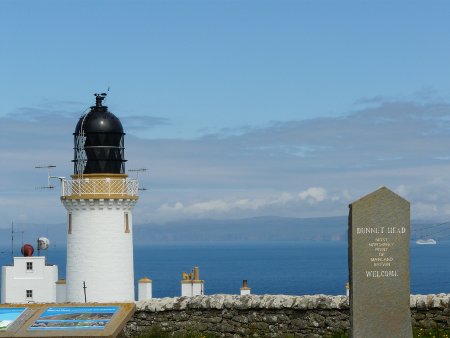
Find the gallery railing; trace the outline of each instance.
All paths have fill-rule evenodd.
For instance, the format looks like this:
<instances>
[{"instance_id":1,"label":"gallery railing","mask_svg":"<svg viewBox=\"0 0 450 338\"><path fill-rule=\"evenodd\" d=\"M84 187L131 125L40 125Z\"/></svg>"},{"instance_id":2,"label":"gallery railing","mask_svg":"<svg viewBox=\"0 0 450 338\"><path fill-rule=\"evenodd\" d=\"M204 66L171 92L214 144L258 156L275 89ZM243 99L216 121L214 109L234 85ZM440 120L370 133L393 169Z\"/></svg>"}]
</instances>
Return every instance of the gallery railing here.
<instances>
[{"instance_id":1,"label":"gallery railing","mask_svg":"<svg viewBox=\"0 0 450 338\"><path fill-rule=\"evenodd\" d=\"M97 178L93 179L87 178L82 178L84 179L61 180L61 197L88 197L90 196L95 197L99 196L120 197L125 197L129 196L136 197L138 196L138 179L122 178Z\"/></svg>"}]
</instances>

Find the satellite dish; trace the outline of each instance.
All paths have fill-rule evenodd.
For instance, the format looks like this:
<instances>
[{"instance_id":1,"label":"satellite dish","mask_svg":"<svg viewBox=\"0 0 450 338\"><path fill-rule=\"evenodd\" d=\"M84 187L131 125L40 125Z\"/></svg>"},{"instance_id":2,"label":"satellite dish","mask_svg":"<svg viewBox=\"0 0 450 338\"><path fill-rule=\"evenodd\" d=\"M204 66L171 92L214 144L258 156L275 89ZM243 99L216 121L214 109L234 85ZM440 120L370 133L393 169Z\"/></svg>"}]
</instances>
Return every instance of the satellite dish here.
<instances>
[{"instance_id":1,"label":"satellite dish","mask_svg":"<svg viewBox=\"0 0 450 338\"><path fill-rule=\"evenodd\" d=\"M49 248L50 242L48 238L44 237L39 237L38 240L38 250L45 250Z\"/></svg>"}]
</instances>

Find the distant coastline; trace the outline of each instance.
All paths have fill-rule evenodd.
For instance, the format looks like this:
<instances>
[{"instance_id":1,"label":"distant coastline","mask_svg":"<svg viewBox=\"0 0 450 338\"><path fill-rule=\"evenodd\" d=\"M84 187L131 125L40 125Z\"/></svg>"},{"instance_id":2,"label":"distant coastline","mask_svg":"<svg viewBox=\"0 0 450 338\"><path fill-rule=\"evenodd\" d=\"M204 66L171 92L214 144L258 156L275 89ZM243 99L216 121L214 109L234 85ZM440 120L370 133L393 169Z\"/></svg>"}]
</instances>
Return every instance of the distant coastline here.
<instances>
[{"instance_id":1,"label":"distant coastline","mask_svg":"<svg viewBox=\"0 0 450 338\"><path fill-rule=\"evenodd\" d=\"M271 216L236 219L193 219L173 221L165 223L134 224L134 245L144 245L150 243L230 242L300 242L304 241L317 242L347 242L348 216L343 216L308 218L298 218ZM52 243L58 247L65 247L66 239L66 224L23 224L17 223L15 226L17 230L24 231L23 242L34 242L37 237L44 236L50 238ZM0 231L0 247L7 251L11 246L11 230L3 227ZM412 222L412 230L435 223L431 221L418 220ZM15 243L22 243L22 237L16 234Z\"/></svg>"}]
</instances>

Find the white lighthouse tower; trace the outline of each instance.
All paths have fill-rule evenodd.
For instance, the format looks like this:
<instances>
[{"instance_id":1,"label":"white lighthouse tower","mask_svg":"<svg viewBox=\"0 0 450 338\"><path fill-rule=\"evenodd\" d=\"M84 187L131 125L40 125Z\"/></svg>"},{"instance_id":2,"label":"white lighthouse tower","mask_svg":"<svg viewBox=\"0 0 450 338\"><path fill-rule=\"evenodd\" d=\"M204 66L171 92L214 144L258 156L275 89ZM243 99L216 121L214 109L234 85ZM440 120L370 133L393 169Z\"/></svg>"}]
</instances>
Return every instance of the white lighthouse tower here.
<instances>
[{"instance_id":1,"label":"white lighthouse tower","mask_svg":"<svg viewBox=\"0 0 450 338\"><path fill-rule=\"evenodd\" d=\"M81 117L74 132L74 173L71 179L62 179L61 200L68 212L67 239L66 302L131 302L135 300L134 289L132 210L138 199L138 180L129 178L125 173L124 140L125 134L120 120L101 104L107 94L96 94L96 105L91 107L90 111Z\"/></svg>"}]
</instances>

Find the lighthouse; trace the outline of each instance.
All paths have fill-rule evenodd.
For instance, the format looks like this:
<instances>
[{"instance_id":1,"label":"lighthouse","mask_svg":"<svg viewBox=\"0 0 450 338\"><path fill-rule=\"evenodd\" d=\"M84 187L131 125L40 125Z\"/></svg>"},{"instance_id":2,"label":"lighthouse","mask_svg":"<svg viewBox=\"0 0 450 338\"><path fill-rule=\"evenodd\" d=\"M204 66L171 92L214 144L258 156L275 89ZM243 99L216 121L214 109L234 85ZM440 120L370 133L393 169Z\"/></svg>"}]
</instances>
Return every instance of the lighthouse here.
<instances>
[{"instance_id":1,"label":"lighthouse","mask_svg":"<svg viewBox=\"0 0 450 338\"><path fill-rule=\"evenodd\" d=\"M120 120L102 104L107 94L95 94L96 102L79 120L74 131L74 172L70 179L62 179L61 190L61 200L67 211L67 256L65 294L65 302L131 302L135 300L134 287L132 210L138 199L138 180L129 178L125 173L125 154L124 140L125 134Z\"/></svg>"}]
</instances>

